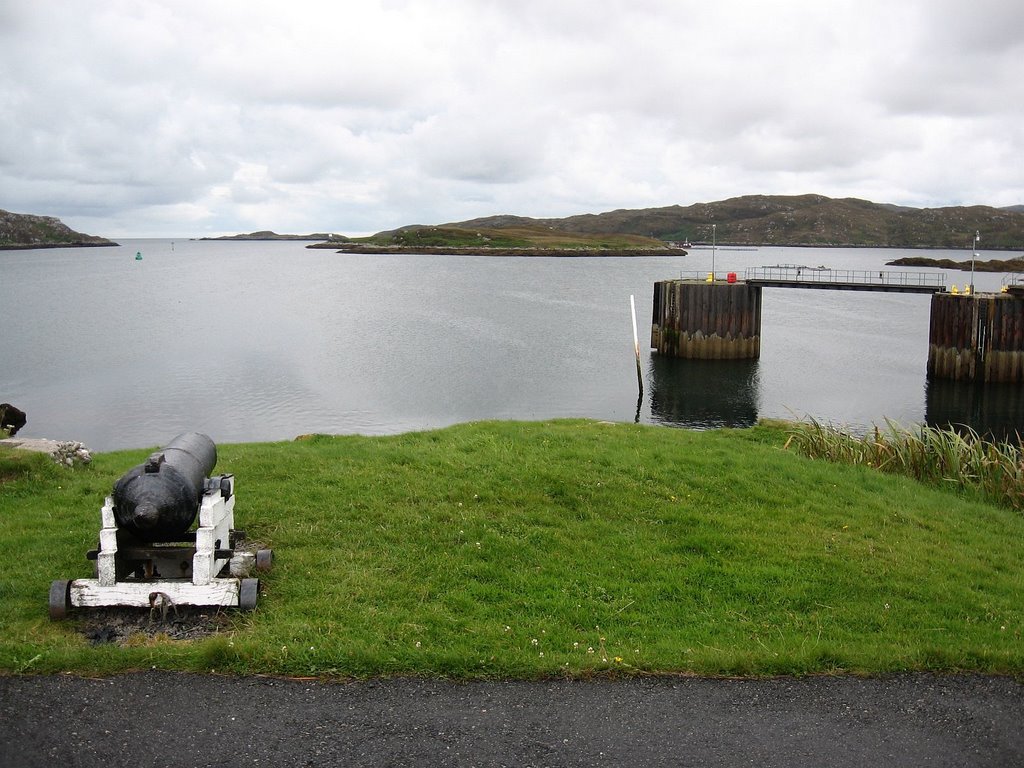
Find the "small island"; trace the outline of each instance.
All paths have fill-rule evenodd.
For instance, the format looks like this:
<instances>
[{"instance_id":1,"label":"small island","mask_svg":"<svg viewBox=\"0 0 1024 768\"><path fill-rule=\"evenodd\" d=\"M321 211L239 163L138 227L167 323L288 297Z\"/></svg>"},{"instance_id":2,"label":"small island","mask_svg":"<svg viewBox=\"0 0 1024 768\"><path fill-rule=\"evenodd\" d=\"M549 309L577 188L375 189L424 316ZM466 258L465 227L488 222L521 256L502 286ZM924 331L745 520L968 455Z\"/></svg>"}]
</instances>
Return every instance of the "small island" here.
<instances>
[{"instance_id":1,"label":"small island","mask_svg":"<svg viewBox=\"0 0 1024 768\"><path fill-rule=\"evenodd\" d=\"M322 241L327 240L345 242L348 238L326 233L319 233L303 235L293 234L279 234L272 231L258 231L253 233L214 237L203 237L198 239L203 241L212 240L245 241Z\"/></svg>"},{"instance_id":2,"label":"small island","mask_svg":"<svg viewBox=\"0 0 1024 768\"><path fill-rule=\"evenodd\" d=\"M454 225L435 226L412 226L345 241L336 239L307 246L307 248L329 248L341 253L378 254L430 254L541 257L588 257L683 256L687 251L664 241L640 235L574 232L568 233L537 226L524 226L505 228L470 228Z\"/></svg>"},{"instance_id":3,"label":"small island","mask_svg":"<svg viewBox=\"0 0 1024 768\"><path fill-rule=\"evenodd\" d=\"M888 266L933 267L951 270L972 271L972 264L971 260L957 261L950 259L936 259L924 257L906 257L887 262ZM973 271L980 272L1004 273L1009 272L1024 272L1024 257L1005 260L994 259L988 260L975 260L973 264Z\"/></svg>"},{"instance_id":4,"label":"small island","mask_svg":"<svg viewBox=\"0 0 1024 768\"><path fill-rule=\"evenodd\" d=\"M117 246L119 244L105 238L75 232L56 217L13 213L0 209L0 250L20 250L48 248Z\"/></svg>"}]
</instances>

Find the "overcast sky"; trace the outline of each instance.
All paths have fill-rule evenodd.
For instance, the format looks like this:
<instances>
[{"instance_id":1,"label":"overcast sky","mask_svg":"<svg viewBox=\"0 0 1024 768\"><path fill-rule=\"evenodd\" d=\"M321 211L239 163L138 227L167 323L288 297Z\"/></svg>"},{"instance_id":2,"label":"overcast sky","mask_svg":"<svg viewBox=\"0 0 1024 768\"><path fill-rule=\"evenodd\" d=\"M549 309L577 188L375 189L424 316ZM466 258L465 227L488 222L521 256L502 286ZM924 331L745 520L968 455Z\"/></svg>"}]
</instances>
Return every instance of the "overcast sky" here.
<instances>
[{"instance_id":1,"label":"overcast sky","mask_svg":"<svg viewBox=\"0 0 1024 768\"><path fill-rule=\"evenodd\" d=\"M434 224L500 213L544 217L710 201L746 194L820 194L926 207L966 204L1024 204L1024 3L1014 0L294 0L282 3L252 0L0 0L0 209L54 215L79 231L106 236L193 236L254 231L368 233L412 223Z\"/></svg>"}]
</instances>

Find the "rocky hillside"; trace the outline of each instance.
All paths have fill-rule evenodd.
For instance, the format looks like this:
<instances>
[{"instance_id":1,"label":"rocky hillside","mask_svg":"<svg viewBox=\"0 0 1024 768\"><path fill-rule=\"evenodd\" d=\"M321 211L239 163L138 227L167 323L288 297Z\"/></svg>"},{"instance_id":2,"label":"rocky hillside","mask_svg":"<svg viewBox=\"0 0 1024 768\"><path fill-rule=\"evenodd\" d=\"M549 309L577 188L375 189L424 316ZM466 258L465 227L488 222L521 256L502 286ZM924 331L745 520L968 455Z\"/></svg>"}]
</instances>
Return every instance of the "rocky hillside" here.
<instances>
[{"instance_id":1,"label":"rocky hillside","mask_svg":"<svg viewBox=\"0 0 1024 768\"><path fill-rule=\"evenodd\" d=\"M55 217L12 213L0 209L0 249L25 249L55 247L94 246L113 246L118 244L104 238L80 233L72 230Z\"/></svg>"},{"instance_id":2,"label":"rocky hillside","mask_svg":"<svg viewBox=\"0 0 1024 768\"><path fill-rule=\"evenodd\" d=\"M854 198L834 199L818 195L786 196L753 195L694 205L632 210L622 210L557 219L534 219L512 216L494 216L457 223L459 227L496 229L540 226L571 233L628 233L669 240L711 243L714 223L718 243L744 245L823 245L846 246L968 248L976 231L980 232L984 249L1024 250L1024 212L1016 209L981 206L922 209L880 204Z\"/></svg>"}]
</instances>

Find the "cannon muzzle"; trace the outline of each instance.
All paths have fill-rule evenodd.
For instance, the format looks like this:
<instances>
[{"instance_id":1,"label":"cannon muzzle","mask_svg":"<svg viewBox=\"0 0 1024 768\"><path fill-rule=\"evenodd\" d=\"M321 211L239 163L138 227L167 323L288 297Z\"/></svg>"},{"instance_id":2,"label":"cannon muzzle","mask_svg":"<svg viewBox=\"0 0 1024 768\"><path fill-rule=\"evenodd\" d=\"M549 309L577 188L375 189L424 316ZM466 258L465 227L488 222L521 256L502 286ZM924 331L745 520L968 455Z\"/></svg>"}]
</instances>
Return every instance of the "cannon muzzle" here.
<instances>
[{"instance_id":1,"label":"cannon muzzle","mask_svg":"<svg viewBox=\"0 0 1024 768\"><path fill-rule=\"evenodd\" d=\"M216 446L207 435L191 432L178 435L164 448L151 454L146 462L131 469L118 479L113 488L114 515L119 527L126 529L139 538L148 541L170 540L188 530L196 516L205 488L207 478L217 463Z\"/></svg>"}]
</instances>

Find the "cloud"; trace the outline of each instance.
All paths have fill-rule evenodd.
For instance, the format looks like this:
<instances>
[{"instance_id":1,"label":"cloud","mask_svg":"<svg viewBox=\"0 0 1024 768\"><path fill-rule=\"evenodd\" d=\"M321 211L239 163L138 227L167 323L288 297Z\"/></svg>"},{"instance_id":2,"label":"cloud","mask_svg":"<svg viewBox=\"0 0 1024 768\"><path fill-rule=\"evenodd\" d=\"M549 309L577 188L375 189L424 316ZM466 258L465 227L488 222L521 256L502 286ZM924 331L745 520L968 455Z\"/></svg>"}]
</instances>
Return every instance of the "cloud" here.
<instances>
[{"instance_id":1,"label":"cloud","mask_svg":"<svg viewBox=\"0 0 1024 768\"><path fill-rule=\"evenodd\" d=\"M893 53L891 60L891 78L878 80L878 98L893 113L926 117L956 117L967 122L977 115L1011 118L1019 115L1024 92L1020 63L1024 57L1024 42L1019 33L1024 26L1024 5L989 0L970 3L942 0L933 4L920 6L906 27L907 34Z\"/></svg>"},{"instance_id":2,"label":"cloud","mask_svg":"<svg viewBox=\"0 0 1024 768\"><path fill-rule=\"evenodd\" d=\"M163 0L81 3L70 0L38 0L0 8L0 208L52 214L99 234L190 235L258 229L368 231L498 213L545 216L711 200L740 194L814 192L914 205L966 202L1006 205L1024 201L1020 167L1024 89L1019 76L1024 9L1003 2L841 0L764 3L658 0L522 0L514 4L490 0L368 0L358 3Z\"/></svg>"}]
</instances>

